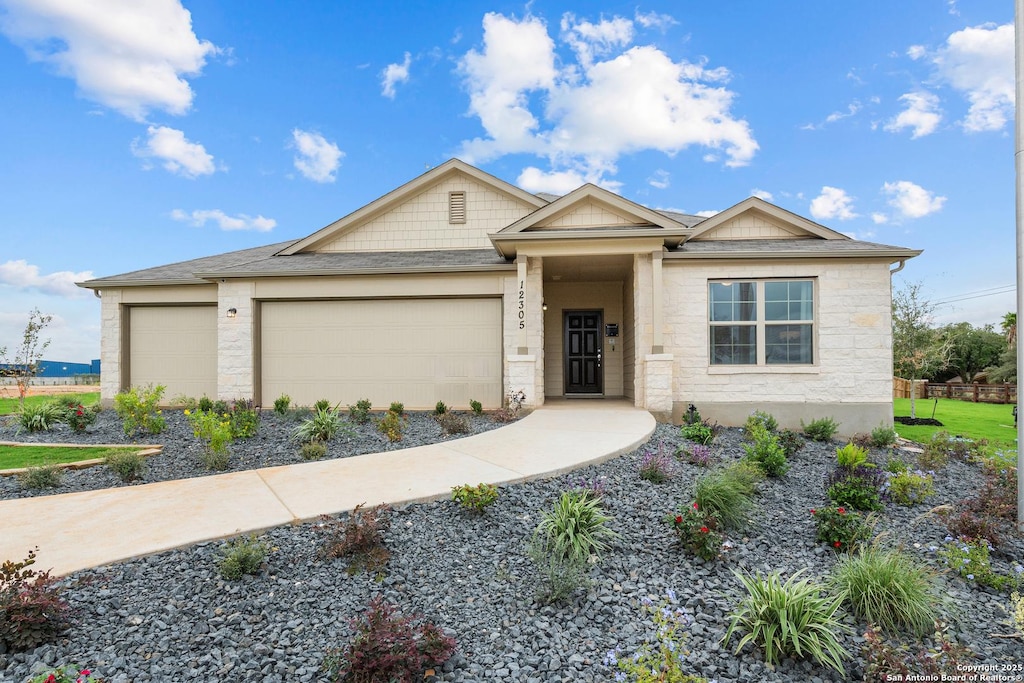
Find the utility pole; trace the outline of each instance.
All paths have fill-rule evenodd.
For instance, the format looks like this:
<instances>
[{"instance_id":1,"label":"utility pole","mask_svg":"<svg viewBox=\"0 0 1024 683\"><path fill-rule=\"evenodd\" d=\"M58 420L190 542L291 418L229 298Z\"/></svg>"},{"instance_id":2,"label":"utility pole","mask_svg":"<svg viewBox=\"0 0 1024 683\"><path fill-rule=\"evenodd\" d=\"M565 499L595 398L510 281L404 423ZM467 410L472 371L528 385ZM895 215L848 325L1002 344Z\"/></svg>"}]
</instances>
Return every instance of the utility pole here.
<instances>
[{"instance_id":1,"label":"utility pole","mask_svg":"<svg viewBox=\"0 0 1024 683\"><path fill-rule=\"evenodd\" d=\"M1022 102L1024 102L1024 86L1022 86L1022 70L1024 63L1024 0L1015 0L1015 131L1016 213L1016 310L1019 319L1020 312L1024 307L1024 116L1022 116ZM1024 531L1024 447L1024 419L1019 419L1017 426L1017 523L1019 531ZM1024 346L1018 337L1017 350L1017 363L1018 371L1024 364ZM1017 399L1018 415L1022 415L1020 385L1018 375L1018 390Z\"/></svg>"}]
</instances>

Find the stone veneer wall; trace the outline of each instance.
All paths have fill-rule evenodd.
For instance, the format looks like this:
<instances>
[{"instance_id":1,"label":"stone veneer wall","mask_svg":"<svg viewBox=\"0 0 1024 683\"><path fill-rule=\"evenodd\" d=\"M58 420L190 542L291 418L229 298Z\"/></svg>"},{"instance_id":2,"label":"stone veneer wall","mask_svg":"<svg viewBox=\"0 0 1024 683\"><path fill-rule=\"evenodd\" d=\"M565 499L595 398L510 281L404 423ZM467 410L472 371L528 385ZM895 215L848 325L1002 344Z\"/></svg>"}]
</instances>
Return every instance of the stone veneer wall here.
<instances>
[{"instance_id":1,"label":"stone veneer wall","mask_svg":"<svg viewBox=\"0 0 1024 683\"><path fill-rule=\"evenodd\" d=\"M544 358L543 280L543 266L541 258L529 258L527 262L526 305L527 341L528 355L519 355L519 339L517 299L517 275L513 274L505 278L503 302L504 318L503 327L504 353L505 357L503 382L506 393L523 388L527 395L525 406L534 407L544 404ZM532 357L533 371L532 378L523 366L527 356ZM514 357L516 367L513 374L510 361Z\"/></svg>"},{"instance_id":2,"label":"stone veneer wall","mask_svg":"<svg viewBox=\"0 0 1024 683\"><path fill-rule=\"evenodd\" d=\"M254 281L239 281L229 280L219 285L218 320L218 399L231 400L241 398L251 399L255 396L254 375L254 346L255 312L254 308L255 286ZM237 311L235 318L229 318L226 311L234 307Z\"/></svg>"},{"instance_id":3,"label":"stone veneer wall","mask_svg":"<svg viewBox=\"0 0 1024 683\"><path fill-rule=\"evenodd\" d=\"M113 399L121 389L122 334L121 315L122 289L108 289L101 292L101 372L100 383L101 403L108 407L113 404Z\"/></svg>"}]
</instances>

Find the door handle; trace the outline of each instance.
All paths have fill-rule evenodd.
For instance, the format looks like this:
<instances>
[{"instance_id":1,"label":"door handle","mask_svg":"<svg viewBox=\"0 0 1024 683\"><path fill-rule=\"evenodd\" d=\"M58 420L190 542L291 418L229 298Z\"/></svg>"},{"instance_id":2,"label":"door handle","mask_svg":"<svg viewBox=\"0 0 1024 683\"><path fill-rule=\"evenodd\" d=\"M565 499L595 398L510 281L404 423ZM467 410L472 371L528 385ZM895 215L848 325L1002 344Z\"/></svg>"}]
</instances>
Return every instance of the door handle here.
<instances>
[{"instance_id":1,"label":"door handle","mask_svg":"<svg viewBox=\"0 0 1024 683\"><path fill-rule=\"evenodd\" d=\"M602 352L598 350L597 357L597 364L598 368L600 368L602 363Z\"/></svg>"}]
</instances>

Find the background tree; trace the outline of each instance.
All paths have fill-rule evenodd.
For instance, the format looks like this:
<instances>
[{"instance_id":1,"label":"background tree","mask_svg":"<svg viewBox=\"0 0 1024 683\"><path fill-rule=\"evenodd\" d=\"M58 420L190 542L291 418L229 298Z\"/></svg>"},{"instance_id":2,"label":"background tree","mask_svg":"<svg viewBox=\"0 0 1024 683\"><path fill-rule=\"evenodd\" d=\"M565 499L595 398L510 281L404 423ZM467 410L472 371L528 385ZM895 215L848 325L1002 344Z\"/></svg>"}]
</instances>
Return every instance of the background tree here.
<instances>
[{"instance_id":1,"label":"background tree","mask_svg":"<svg viewBox=\"0 0 1024 683\"><path fill-rule=\"evenodd\" d=\"M969 323L963 322L945 326L938 331L948 350L945 376L937 379L943 381L959 375L961 382L972 383L977 381L977 376L986 369L996 364L1007 347L1006 335L995 332L992 326L974 327Z\"/></svg>"},{"instance_id":2,"label":"background tree","mask_svg":"<svg viewBox=\"0 0 1024 683\"><path fill-rule=\"evenodd\" d=\"M1017 314L1014 312L1007 312L1004 316L1001 322L1001 328L1005 336L1008 345L1013 345L1016 343L1017 331Z\"/></svg>"},{"instance_id":3,"label":"background tree","mask_svg":"<svg viewBox=\"0 0 1024 683\"><path fill-rule=\"evenodd\" d=\"M987 369L989 383L1007 383L1016 384L1017 380L1016 313L1011 312L1004 315L1001 326L1007 342L1007 348L1001 353L997 362L994 366Z\"/></svg>"},{"instance_id":4,"label":"background tree","mask_svg":"<svg viewBox=\"0 0 1024 683\"><path fill-rule=\"evenodd\" d=\"M915 383L944 367L947 354L943 339L932 326L935 305L925 298L920 282L905 283L903 288L893 293L892 306L893 368L894 375L911 381L911 418L916 417Z\"/></svg>"},{"instance_id":5,"label":"background tree","mask_svg":"<svg viewBox=\"0 0 1024 683\"><path fill-rule=\"evenodd\" d=\"M24 401L31 379L38 374L39 364L43 354L50 343L51 339L41 340L41 333L52 320L52 315L44 315L36 308L30 312L21 344L15 349L15 354L7 369L7 375L15 377L19 391L20 407L24 409ZM7 363L7 347L0 347L0 362Z\"/></svg>"}]
</instances>

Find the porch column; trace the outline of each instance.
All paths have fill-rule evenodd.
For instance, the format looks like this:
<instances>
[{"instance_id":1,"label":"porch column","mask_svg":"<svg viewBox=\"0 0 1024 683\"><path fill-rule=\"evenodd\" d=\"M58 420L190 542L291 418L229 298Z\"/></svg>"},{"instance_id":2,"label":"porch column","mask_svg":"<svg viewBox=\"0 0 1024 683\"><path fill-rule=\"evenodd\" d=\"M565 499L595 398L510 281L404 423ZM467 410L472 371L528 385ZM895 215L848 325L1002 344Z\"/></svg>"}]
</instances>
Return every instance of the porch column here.
<instances>
[{"instance_id":1,"label":"porch column","mask_svg":"<svg viewBox=\"0 0 1024 683\"><path fill-rule=\"evenodd\" d=\"M544 374L543 370L544 356L543 289L543 260L539 257L529 257L521 254L516 258L517 274L511 309L505 308L515 330L514 336L516 353L507 356L506 392L523 390L526 395L524 406L536 407L544 404Z\"/></svg>"},{"instance_id":2,"label":"porch column","mask_svg":"<svg viewBox=\"0 0 1024 683\"><path fill-rule=\"evenodd\" d=\"M102 289L101 294L101 372L100 380L101 390L101 404L105 407L113 407L113 399L122 389L121 371L123 350L122 343L125 336L122 300L122 289Z\"/></svg>"},{"instance_id":3,"label":"porch column","mask_svg":"<svg viewBox=\"0 0 1024 683\"><path fill-rule=\"evenodd\" d=\"M526 305L527 299L528 258L524 256L520 256L516 259L517 269L516 298L514 307L517 330L517 354L524 355L529 354L528 341L528 333Z\"/></svg>"},{"instance_id":4,"label":"porch column","mask_svg":"<svg viewBox=\"0 0 1024 683\"><path fill-rule=\"evenodd\" d=\"M255 284L251 281L229 280L220 284L218 290L218 399L229 400L240 398L255 398L254 375L254 310ZM229 316L228 309L234 309L234 314ZM261 397L265 402L269 397Z\"/></svg>"},{"instance_id":5,"label":"porch column","mask_svg":"<svg viewBox=\"0 0 1024 683\"><path fill-rule=\"evenodd\" d=\"M673 377L674 357L671 352L666 353L664 347L663 251L659 249L651 253L651 265L652 269L651 282L651 352L645 356L643 368L644 372L644 393L643 406L661 421L669 421L673 410Z\"/></svg>"},{"instance_id":6,"label":"porch column","mask_svg":"<svg viewBox=\"0 0 1024 683\"><path fill-rule=\"evenodd\" d=\"M663 306L663 251L659 250L652 253L652 343L651 354L663 354L663 321L664 317Z\"/></svg>"}]
</instances>

